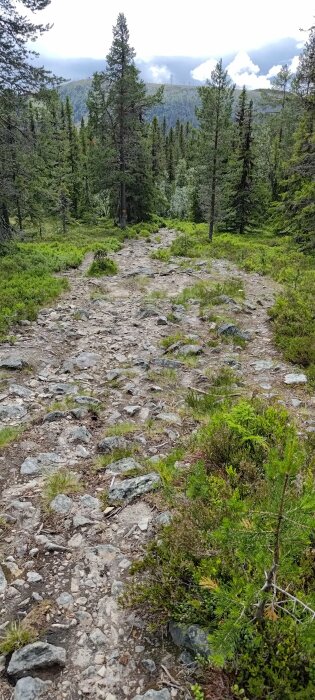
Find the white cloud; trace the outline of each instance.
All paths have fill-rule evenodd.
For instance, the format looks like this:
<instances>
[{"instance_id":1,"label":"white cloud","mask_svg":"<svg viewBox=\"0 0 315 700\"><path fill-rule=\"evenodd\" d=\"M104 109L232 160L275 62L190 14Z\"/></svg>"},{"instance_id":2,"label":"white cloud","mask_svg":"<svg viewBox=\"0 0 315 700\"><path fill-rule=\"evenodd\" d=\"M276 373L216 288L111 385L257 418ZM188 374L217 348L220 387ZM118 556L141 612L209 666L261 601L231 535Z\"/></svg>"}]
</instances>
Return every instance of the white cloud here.
<instances>
[{"instance_id":1,"label":"white cloud","mask_svg":"<svg viewBox=\"0 0 315 700\"><path fill-rule=\"evenodd\" d=\"M162 84L170 81L171 77L171 73L167 66L163 65L163 66L153 64L153 65L150 66L150 70L152 77L153 82Z\"/></svg>"},{"instance_id":2,"label":"white cloud","mask_svg":"<svg viewBox=\"0 0 315 700\"><path fill-rule=\"evenodd\" d=\"M211 58L199 65L191 71L191 76L196 80L203 82L211 77L211 73L215 67L217 63L217 59Z\"/></svg>"},{"instance_id":3,"label":"white cloud","mask_svg":"<svg viewBox=\"0 0 315 700\"><path fill-rule=\"evenodd\" d=\"M228 74L237 87L241 87L244 85L250 89L269 88L270 84L268 77L263 75L259 75L260 69L258 65L253 62L248 54L244 51L239 51L231 63L227 67Z\"/></svg>"},{"instance_id":4,"label":"white cloud","mask_svg":"<svg viewBox=\"0 0 315 700\"><path fill-rule=\"evenodd\" d=\"M293 57L289 65L291 72L295 73L298 67L299 61L299 56L297 55Z\"/></svg>"},{"instance_id":5,"label":"white cloud","mask_svg":"<svg viewBox=\"0 0 315 700\"><path fill-rule=\"evenodd\" d=\"M273 77L277 76L283 65L279 64L271 67L267 74L267 79L273 78Z\"/></svg>"}]
</instances>

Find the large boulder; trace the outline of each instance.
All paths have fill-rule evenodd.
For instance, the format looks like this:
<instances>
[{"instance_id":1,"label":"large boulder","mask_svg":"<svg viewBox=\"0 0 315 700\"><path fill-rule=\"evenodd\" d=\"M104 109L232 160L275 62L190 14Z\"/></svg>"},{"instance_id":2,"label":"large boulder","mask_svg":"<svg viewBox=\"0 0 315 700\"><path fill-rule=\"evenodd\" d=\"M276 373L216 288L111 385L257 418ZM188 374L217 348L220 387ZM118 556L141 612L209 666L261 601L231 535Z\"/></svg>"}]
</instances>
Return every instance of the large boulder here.
<instances>
[{"instance_id":1,"label":"large boulder","mask_svg":"<svg viewBox=\"0 0 315 700\"><path fill-rule=\"evenodd\" d=\"M154 489L159 485L161 480L159 475L154 472L148 474L132 478L119 482L115 482L109 490L108 497L111 502L122 501L130 501Z\"/></svg>"},{"instance_id":2,"label":"large boulder","mask_svg":"<svg viewBox=\"0 0 315 700\"><path fill-rule=\"evenodd\" d=\"M180 624L171 621L169 624L169 631L173 641L176 646L187 649L195 654L199 654L207 658L211 652L208 640L208 635L199 625L193 624L192 625Z\"/></svg>"},{"instance_id":3,"label":"large boulder","mask_svg":"<svg viewBox=\"0 0 315 700\"><path fill-rule=\"evenodd\" d=\"M233 324L228 322L219 326L218 330L218 334L221 336L230 336L240 338L244 340L250 340L250 336L249 332L245 331L243 331Z\"/></svg>"},{"instance_id":4,"label":"large boulder","mask_svg":"<svg viewBox=\"0 0 315 700\"><path fill-rule=\"evenodd\" d=\"M66 662L66 652L64 648L52 645L46 642L40 642L38 641L21 648L14 652L10 660L7 671L10 676L23 676L24 674L34 670L54 666L59 666L64 667Z\"/></svg>"}]
</instances>

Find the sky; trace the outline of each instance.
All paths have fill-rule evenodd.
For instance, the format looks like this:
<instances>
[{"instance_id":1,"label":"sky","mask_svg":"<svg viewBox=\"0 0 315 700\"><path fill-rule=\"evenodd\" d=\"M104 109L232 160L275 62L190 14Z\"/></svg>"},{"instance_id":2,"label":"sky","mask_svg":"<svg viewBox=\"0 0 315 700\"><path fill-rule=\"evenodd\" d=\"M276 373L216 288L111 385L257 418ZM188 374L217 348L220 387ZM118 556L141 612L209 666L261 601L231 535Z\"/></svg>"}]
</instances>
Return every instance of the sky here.
<instances>
[{"instance_id":1,"label":"sky","mask_svg":"<svg viewBox=\"0 0 315 700\"><path fill-rule=\"evenodd\" d=\"M157 0L153 3L141 0L52 0L50 6L38 15L41 22L51 22L54 27L39 39L36 46L42 57L69 58L87 57L98 59L105 57L111 44L112 28L119 12L124 12L129 26L131 43L135 47L138 61L149 65L153 83L170 81L170 72L166 61L159 61L159 57L196 57L196 65L191 71L192 80L201 82L208 78L215 63L220 56L235 56L228 64L229 75L238 84L245 84L249 87L268 87L270 79L278 70L273 66L263 75L259 67L250 57L252 50L290 38L296 40L296 50L291 57L292 69L296 67L298 54L305 37L298 29L310 27L313 22L314 10L314 0L302 0L295 2L288 0L222 0L217 3L206 0L197 0L185 3L181 0Z\"/></svg>"}]
</instances>

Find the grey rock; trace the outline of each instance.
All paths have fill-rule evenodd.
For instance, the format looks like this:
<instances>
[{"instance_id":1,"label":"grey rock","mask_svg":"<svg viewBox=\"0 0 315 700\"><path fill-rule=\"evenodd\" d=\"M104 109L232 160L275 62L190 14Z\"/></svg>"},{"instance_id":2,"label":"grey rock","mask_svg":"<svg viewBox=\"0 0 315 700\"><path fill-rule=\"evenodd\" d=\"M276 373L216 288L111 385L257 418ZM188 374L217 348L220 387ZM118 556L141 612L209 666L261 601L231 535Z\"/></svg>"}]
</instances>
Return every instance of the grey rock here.
<instances>
[{"instance_id":1,"label":"grey rock","mask_svg":"<svg viewBox=\"0 0 315 700\"><path fill-rule=\"evenodd\" d=\"M124 438L116 436L107 437L102 440L98 443L98 451L105 454L109 454L117 449L126 449L128 446L128 442Z\"/></svg>"},{"instance_id":2,"label":"grey rock","mask_svg":"<svg viewBox=\"0 0 315 700\"><path fill-rule=\"evenodd\" d=\"M90 316L89 311L86 309L76 309L73 315L75 316L76 320L88 320Z\"/></svg>"},{"instance_id":3,"label":"grey rock","mask_svg":"<svg viewBox=\"0 0 315 700\"><path fill-rule=\"evenodd\" d=\"M80 497L80 506L85 509L92 510L100 510L101 508L101 504L99 499L88 494L84 494L84 495Z\"/></svg>"},{"instance_id":4,"label":"grey rock","mask_svg":"<svg viewBox=\"0 0 315 700\"><path fill-rule=\"evenodd\" d=\"M100 400L94 397L90 396L75 396L74 401L80 405L98 405L101 403Z\"/></svg>"},{"instance_id":5,"label":"grey rock","mask_svg":"<svg viewBox=\"0 0 315 700\"><path fill-rule=\"evenodd\" d=\"M208 634L199 626L194 624L190 625L179 624L174 622L169 622L169 631L175 645L189 650L196 654L199 654L206 657L211 653L210 647L208 641Z\"/></svg>"},{"instance_id":6,"label":"grey rock","mask_svg":"<svg viewBox=\"0 0 315 700\"><path fill-rule=\"evenodd\" d=\"M26 366L27 366L27 362L22 358L18 356L10 355L9 356L1 360L0 361L0 369L17 370L19 370Z\"/></svg>"},{"instance_id":7,"label":"grey rock","mask_svg":"<svg viewBox=\"0 0 315 700\"><path fill-rule=\"evenodd\" d=\"M6 590L8 585L6 579L4 572L1 566L0 567L0 594L4 594Z\"/></svg>"},{"instance_id":8,"label":"grey rock","mask_svg":"<svg viewBox=\"0 0 315 700\"><path fill-rule=\"evenodd\" d=\"M157 325L168 325L168 321L166 317L164 316L159 316L157 320Z\"/></svg>"},{"instance_id":9,"label":"grey rock","mask_svg":"<svg viewBox=\"0 0 315 700\"><path fill-rule=\"evenodd\" d=\"M0 655L0 674L2 674L5 670L6 663L6 659L5 655Z\"/></svg>"},{"instance_id":10,"label":"grey rock","mask_svg":"<svg viewBox=\"0 0 315 700\"><path fill-rule=\"evenodd\" d=\"M150 305L149 305L140 309L139 316L139 318L144 320L145 319L153 317L159 317L159 310L154 307Z\"/></svg>"},{"instance_id":11,"label":"grey rock","mask_svg":"<svg viewBox=\"0 0 315 700\"><path fill-rule=\"evenodd\" d=\"M74 601L73 597L70 593L66 592L64 592L60 594L56 600L58 606L67 609L71 609L73 606Z\"/></svg>"},{"instance_id":12,"label":"grey rock","mask_svg":"<svg viewBox=\"0 0 315 700\"><path fill-rule=\"evenodd\" d=\"M49 388L52 393L58 395L68 395L72 394L77 393L77 388L75 385L68 383L53 383L55 384L51 384Z\"/></svg>"},{"instance_id":13,"label":"grey rock","mask_svg":"<svg viewBox=\"0 0 315 700\"><path fill-rule=\"evenodd\" d=\"M95 628L90 634L90 639L95 646L100 647L98 646L103 646L107 643L107 639L105 635L99 628Z\"/></svg>"},{"instance_id":14,"label":"grey rock","mask_svg":"<svg viewBox=\"0 0 315 700\"><path fill-rule=\"evenodd\" d=\"M231 323L222 323L218 328L218 333L219 335L228 336L235 336L242 339L246 340L250 340L250 335L247 331L243 331L233 324Z\"/></svg>"},{"instance_id":15,"label":"grey rock","mask_svg":"<svg viewBox=\"0 0 315 700\"><path fill-rule=\"evenodd\" d=\"M106 468L106 472L112 474L122 474L128 472L129 470L138 468L141 466L132 458L125 458L109 464Z\"/></svg>"},{"instance_id":16,"label":"grey rock","mask_svg":"<svg viewBox=\"0 0 315 700\"><path fill-rule=\"evenodd\" d=\"M307 378L305 374L303 373L291 373L286 375L285 374L284 382L285 384L290 385L299 384L303 384L307 383Z\"/></svg>"},{"instance_id":17,"label":"grey rock","mask_svg":"<svg viewBox=\"0 0 315 700\"><path fill-rule=\"evenodd\" d=\"M25 417L27 413L27 410L24 405L16 404L0 404L0 421L18 421Z\"/></svg>"},{"instance_id":18,"label":"grey rock","mask_svg":"<svg viewBox=\"0 0 315 700\"><path fill-rule=\"evenodd\" d=\"M195 661L192 655L186 650L185 650L180 654L179 658L179 662L186 666L190 666L195 665Z\"/></svg>"},{"instance_id":19,"label":"grey rock","mask_svg":"<svg viewBox=\"0 0 315 700\"><path fill-rule=\"evenodd\" d=\"M63 515L66 515L71 512L73 506L73 502L71 498L64 494L59 494L50 502L50 509L56 513Z\"/></svg>"},{"instance_id":20,"label":"grey rock","mask_svg":"<svg viewBox=\"0 0 315 700\"><path fill-rule=\"evenodd\" d=\"M258 360L253 363L253 366L256 371L270 370L271 369L274 367L274 363L272 361L268 360Z\"/></svg>"},{"instance_id":21,"label":"grey rock","mask_svg":"<svg viewBox=\"0 0 315 700\"><path fill-rule=\"evenodd\" d=\"M162 358L157 358L152 361L153 366L159 366L157 367L176 369L182 367L182 363L181 362L177 360L173 360Z\"/></svg>"},{"instance_id":22,"label":"grey rock","mask_svg":"<svg viewBox=\"0 0 315 700\"><path fill-rule=\"evenodd\" d=\"M123 409L126 414L132 417L133 416L137 414L141 410L141 406L139 405L131 405L127 406Z\"/></svg>"},{"instance_id":23,"label":"grey rock","mask_svg":"<svg viewBox=\"0 0 315 700\"><path fill-rule=\"evenodd\" d=\"M63 370L66 372L70 372L76 368L82 370L93 368L97 365L101 358L100 354L87 352L82 352L82 353L65 361L63 365Z\"/></svg>"},{"instance_id":24,"label":"grey rock","mask_svg":"<svg viewBox=\"0 0 315 700\"><path fill-rule=\"evenodd\" d=\"M49 423L57 421L65 417L66 415L66 413L65 412L56 410L47 414L46 415L43 420L43 424L44 423L48 422Z\"/></svg>"},{"instance_id":25,"label":"grey rock","mask_svg":"<svg viewBox=\"0 0 315 700\"><path fill-rule=\"evenodd\" d=\"M108 381L113 381L117 379L125 374L125 370L119 368L115 368L106 372L106 377Z\"/></svg>"},{"instance_id":26,"label":"grey rock","mask_svg":"<svg viewBox=\"0 0 315 700\"><path fill-rule=\"evenodd\" d=\"M160 477L157 473L153 472L152 473L128 479L118 483L116 481L109 491L108 497L111 502L120 501L129 501L152 490L160 484Z\"/></svg>"},{"instance_id":27,"label":"grey rock","mask_svg":"<svg viewBox=\"0 0 315 700\"><path fill-rule=\"evenodd\" d=\"M298 399L294 398L292 398L291 401L291 403L294 408L298 408L302 403L302 401Z\"/></svg>"},{"instance_id":28,"label":"grey rock","mask_svg":"<svg viewBox=\"0 0 315 700\"><path fill-rule=\"evenodd\" d=\"M10 676L20 676L30 671L41 668L45 668L57 665L63 667L65 666L66 658L66 652L64 648L52 645L46 642L34 642L14 652L10 660L7 671Z\"/></svg>"},{"instance_id":29,"label":"grey rock","mask_svg":"<svg viewBox=\"0 0 315 700\"><path fill-rule=\"evenodd\" d=\"M204 352L201 346L190 344L192 345L187 344L180 347L180 353L184 356L194 355L195 356L200 354Z\"/></svg>"},{"instance_id":30,"label":"grey rock","mask_svg":"<svg viewBox=\"0 0 315 700\"><path fill-rule=\"evenodd\" d=\"M144 669L150 673L151 674L155 672L156 670L156 665L153 659L148 658L146 659L142 659L141 663Z\"/></svg>"},{"instance_id":31,"label":"grey rock","mask_svg":"<svg viewBox=\"0 0 315 700\"><path fill-rule=\"evenodd\" d=\"M30 571L26 573L27 582L30 583L38 583L43 580L43 577L38 573L34 571Z\"/></svg>"},{"instance_id":32,"label":"grey rock","mask_svg":"<svg viewBox=\"0 0 315 700\"><path fill-rule=\"evenodd\" d=\"M20 471L22 475L30 475L38 473L43 470L52 471L57 470L62 460L60 456L54 453L40 453L36 458L29 457L25 459L21 466L21 470Z\"/></svg>"},{"instance_id":33,"label":"grey rock","mask_svg":"<svg viewBox=\"0 0 315 700\"><path fill-rule=\"evenodd\" d=\"M180 417L176 414L170 413L166 413L162 412L157 415L157 419L166 422L170 424L179 425L181 425L182 422Z\"/></svg>"},{"instance_id":34,"label":"grey rock","mask_svg":"<svg viewBox=\"0 0 315 700\"><path fill-rule=\"evenodd\" d=\"M77 420L82 420L88 416L88 409L86 408L75 408L70 411L71 416Z\"/></svg>"},{"instance_id":35,"label":"grey rock","mask_svg":"<svg viewBox=\"0 0 315 700\"><path fill-rule=\"evenodd\" d=\"M161 526L165 526L170 524L172 519L172 515L170 512L166 511L167 512L162 513L157 516L155 520L156 524Z\"/></svg>"},{"instance_id":36,"label":"grey rock","mask_svg":"<svg viewBox=\"0 0 315 700\"><path fill-rule=\"evenodd\" d=\"M32 396L32 392L24 386L16 384L12 384L9 388L9 393L17 396L21 398L28 398Z\"/></svg>"},{"instance_id":37,"label":"grey rock","mask_svg":"<svg viewBox=\"0 0 315 700\"><path fill-rule=\"evenodd\" d=\"M80 514L76 514L73 518L73 525L75 528L82 527L87 526L85 525L93 524L93 520L85 516Z\"/></svg>"},{"instance_id":38,"label":"grey rock","mask_svg":"<svg viewBox=\"0 0 315 700\"><path fill-rule=\"evenodd\" d=\"M171 695L168 689L163 689L161 690L148 690L145 694L141 695L138 695L134 696L132 700L171 700Z\"/></svg>"},{"instance_id":39,"label":"grey rock","mask_svg":"<svg viewBox=\"0 0 315 700\"><path fill-rule=\"evenodd\" d=\"M74 444L81 443L88 444L92 438L92 434L89 432L85 426L75 427L70 433L69 436L69 442Z\"/></svg>"},{"instance_id":40,"label":"grey rock","mask_svg":"<svg viewBox=\"0 0 315 700\"><path fill-rule=\"evenodd\" d=\"M14 696L14 700L37 700L52 697L51 691L52 691L52 681L43 681L38 678L33 678L27 675L27 677L19 679L15 687Z\"/></svg>"}]
</instances>

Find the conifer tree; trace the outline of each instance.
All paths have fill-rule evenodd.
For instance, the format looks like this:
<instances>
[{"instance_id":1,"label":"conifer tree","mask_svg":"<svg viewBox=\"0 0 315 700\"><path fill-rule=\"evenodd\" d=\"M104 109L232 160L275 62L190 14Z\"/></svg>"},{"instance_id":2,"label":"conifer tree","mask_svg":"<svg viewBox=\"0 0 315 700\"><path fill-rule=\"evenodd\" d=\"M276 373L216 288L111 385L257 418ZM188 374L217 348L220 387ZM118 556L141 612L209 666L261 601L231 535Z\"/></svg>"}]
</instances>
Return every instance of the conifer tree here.
<instances>
[{"instance_id":1,"label":"conifer tree","mask_svg":"<svg viewBox=\"0 0 315 700\"><path fill-rule=\"evenodd\" d=\"M198 89L201 101L201 107L197 112L201 130L201 157L204 167L206 196L209 201L205 202L209 220L209 240L212 241L214 228L218 215L220 201L223 191L223 180L226 170L231 130L231 115L234 89L228 76L222 65L221 59L212 72L210 81Z\"/></svg>"},{"instance_id":2,"label":"conifer tree","mask_svg":"<svg viewBox=\"0 0 315 700\"><path fill-rule=\"evenodd\" d=\"M229 164L230 171L229 176L231 190L229 193L229 203L227 219L227 227L240 233L244 233L246 227L250 222L252 213L254 208L253 173L253 104L251 99L248 103L246 88L244 86L239 97L235 123L234 151Z\"/></svg>"}]
</instances>

